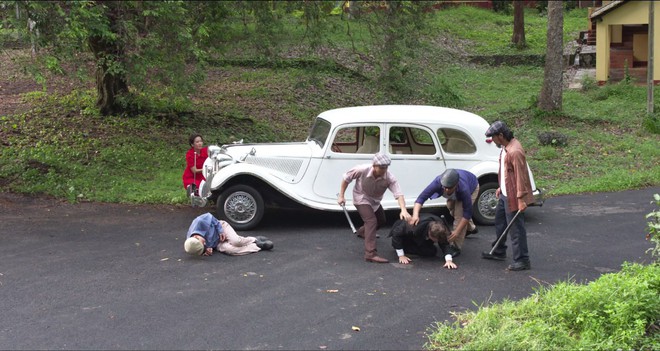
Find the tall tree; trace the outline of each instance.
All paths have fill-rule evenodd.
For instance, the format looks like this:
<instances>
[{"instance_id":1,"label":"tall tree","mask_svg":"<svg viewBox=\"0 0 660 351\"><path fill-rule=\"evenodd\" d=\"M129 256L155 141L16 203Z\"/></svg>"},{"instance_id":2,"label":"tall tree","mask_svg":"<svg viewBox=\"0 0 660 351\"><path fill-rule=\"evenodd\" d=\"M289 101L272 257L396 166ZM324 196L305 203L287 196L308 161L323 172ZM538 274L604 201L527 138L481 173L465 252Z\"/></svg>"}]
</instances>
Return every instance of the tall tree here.
<instances>
[{"instance_id":1,"label":"tall tree","mask_svg":"<svg viewBox=\"0 0 660 351\"><path fill-rule=\"evenodd\" d=\"M512 38L512 42L518 49L522 49L527 46L525 37L524 16L524 1L513 1L514 13L513 33Z\"/></svg>"},{"instance_id":2,"label":"tall tree","mask_svg":"<svg viewBox=\"0 0 660 351\"><path fill-rule=\"evenodd\" d=\"M374 57L372 64L378 72L378 77L385 87L395 92L399 90L407 71L405 58L414 56L419 49L421 34L426 24L428 15L434 2L396 1L385 1L379 2L365 1L363 2L352 2L351 6L354 6L354 20L363 23L369 29L371 42L370 51L361 57Z\"/></svg>"},{"instance_id":3,"label":"tall tree","mask_svg":"<svg viewBox=\"0 0 660 351\"><path fill-rule=\"evenodd\" d=\"M209 35L204 22L189 15L191 8L203 5L195 2L173 1L154 2L150 1L89 1L24 1L16 2L26 18L33 20L39 33L38 45L47 50L40 50L39 62L47 62L51 69L62 69L58 66L63 62L75 67L86 67L85 63L91 63L96 70L95 75L98 96L97 104L101 112L106 115L133 110L132 97L151 87L160 85L168 88L162 90L183 96L192 88L194 81L201 77L198 70L190 72L189 65L203 62L205 51L200 48L198 38ZM223 2L202 4L206 6L224 6ZM15 26L22 29L26 26Z\"/></svg>"},{"instance_id":4,"label":"tall tree","mask_svg":"<svg viewBox=\"0 0 660 351\"><path fill-rule=\"evenodd\" d=\"M563 1L548 1L547 44L544 73L544 80L538 101L538 108L545 111L562 110L563 78Z\"/></svg>"}]
</instances>

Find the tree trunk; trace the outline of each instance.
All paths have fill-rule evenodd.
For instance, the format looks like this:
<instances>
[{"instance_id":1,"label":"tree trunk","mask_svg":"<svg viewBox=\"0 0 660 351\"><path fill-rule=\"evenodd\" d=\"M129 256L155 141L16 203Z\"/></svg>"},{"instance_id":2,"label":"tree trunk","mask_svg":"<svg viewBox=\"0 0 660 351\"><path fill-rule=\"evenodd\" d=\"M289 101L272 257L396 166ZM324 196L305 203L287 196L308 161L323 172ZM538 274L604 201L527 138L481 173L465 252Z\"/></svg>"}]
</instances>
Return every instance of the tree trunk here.
<instances>
[{"instance_id":1,"label":"tree trunk","mask_svg":"<svg viewBox=\"0 0 660 351\"><path fill-rule=\"evenodd\" d=\"M512 43L519 49L525 48L527 46L525 37L524 18L524 1L513 1L514 9L514 19L513 30Z\"/></svg>"},{"instance_id":2,"label":"tree trunk","mask_svg":"<svg viewBox=\"0 0 660 351\"><path fill-rule=\"evenodd\" d=\"M108 69L105 64L96 68L97 101L96 104L99 108L102 115L109 115L124 111L123 107L118 104L117 97L128 92L128 87L124 76L116 74L108 73Z\"/></svg>"},{"instance_id":3,"label":"tree trunk","mask_svg":"<svg viewBox=\"0 0 660 351\"><path fill-rule=\"evenodd\" d=\"M548 1L547 47L545 60L544 79L543 86L539 97L538 108L545 111L562 110L563 78L563 1Z\"/></svg>"},{"instance_id":4,"label":"tree trunk","mask_svg":"<svg viewBox=\"0 0 660 351\"><path fill-rule=\"evenodd\" d=\"M91 35L88 40L89 46L96 59L97 66L96 71L97 99L96 103L100 110L101 114L108 115L123 111L125 109L117 102L117 97L128 92L128 88L127 81L122 69L110 68L120 66L119 62L124 58L124 48L121 43L121 39L116 39L112 41L100 35ZM119 4L112 2L103 2L107 7L106 15L108 19L109 28L113 33L119 33L118 26L120 14Z\"/></svg>"}]
</instances>

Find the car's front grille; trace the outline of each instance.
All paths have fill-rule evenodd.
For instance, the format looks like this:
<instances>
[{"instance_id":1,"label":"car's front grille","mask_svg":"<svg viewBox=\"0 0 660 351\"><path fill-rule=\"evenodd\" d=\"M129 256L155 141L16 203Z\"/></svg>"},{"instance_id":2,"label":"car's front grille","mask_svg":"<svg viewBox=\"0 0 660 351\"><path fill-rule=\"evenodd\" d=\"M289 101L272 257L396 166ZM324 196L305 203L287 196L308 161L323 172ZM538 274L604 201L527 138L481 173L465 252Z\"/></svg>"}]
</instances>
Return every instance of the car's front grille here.
<instances>
[{"instance_id":1,"label":"car's front grille","mask_svg":"<svg viewBox=\"0 0 660 351\"><path fill-rule=\"evenodd\" d=\"M295 176L297 175L302 165L303 161L299 159L285 159L279 158L257 157L248 157L246 161L248 163L272 169L273 170Z\"/></svg>"}]
</instances>

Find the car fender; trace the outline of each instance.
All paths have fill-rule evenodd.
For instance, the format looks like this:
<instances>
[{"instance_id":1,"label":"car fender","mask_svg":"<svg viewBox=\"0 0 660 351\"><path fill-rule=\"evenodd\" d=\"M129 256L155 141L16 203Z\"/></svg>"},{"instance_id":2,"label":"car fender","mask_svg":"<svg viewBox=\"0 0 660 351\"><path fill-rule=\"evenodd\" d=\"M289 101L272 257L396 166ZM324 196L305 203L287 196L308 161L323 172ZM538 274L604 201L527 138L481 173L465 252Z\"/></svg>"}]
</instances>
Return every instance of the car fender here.
<instances>
[{"instance_id":1,"label":"car fender","mask_svg":"<svg viewBox=\"0 0 660 351\"><path fill-rule=\"evenodd\" d=\"M499 165L497 161L485 161L476 165L468 170L472 173L479 179L487 175L493 175L497 176L498 170Z\"/></svg>"}]
</instances>

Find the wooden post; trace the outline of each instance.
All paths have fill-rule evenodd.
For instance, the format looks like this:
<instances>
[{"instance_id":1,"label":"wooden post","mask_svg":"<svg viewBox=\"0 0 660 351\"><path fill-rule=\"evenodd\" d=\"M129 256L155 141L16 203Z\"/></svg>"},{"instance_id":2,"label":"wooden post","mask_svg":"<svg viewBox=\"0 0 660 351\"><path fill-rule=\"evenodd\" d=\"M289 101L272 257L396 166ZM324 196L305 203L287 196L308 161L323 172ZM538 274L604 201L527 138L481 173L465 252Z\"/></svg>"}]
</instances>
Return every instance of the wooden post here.
<instances>
[{"instance_id":1,"label":"wooden post","mask_svg":"<svg viewBox=\"0 0 660 351\"><path fill-rule=\"evenodd\" d=\"M647 114L653 114L654 110L654 1L649 1L648 42L648 51L647 74L647 81L648 85L647 92Z\"/></svg>"}]
</instances>

